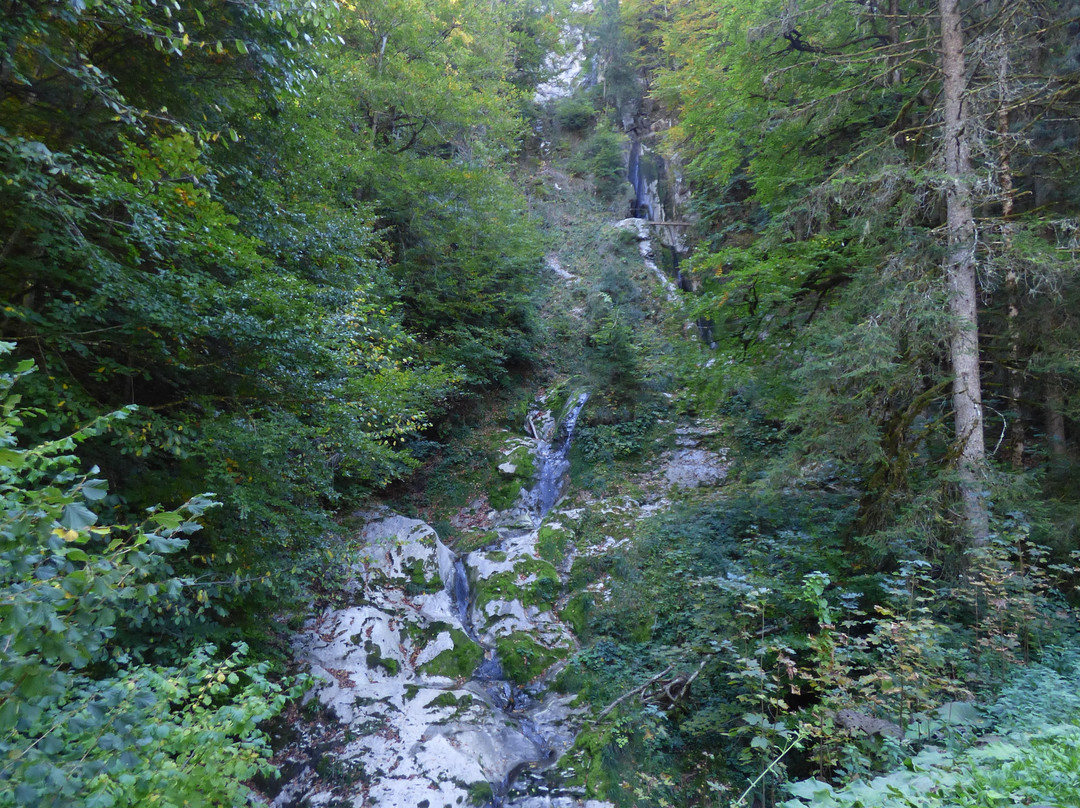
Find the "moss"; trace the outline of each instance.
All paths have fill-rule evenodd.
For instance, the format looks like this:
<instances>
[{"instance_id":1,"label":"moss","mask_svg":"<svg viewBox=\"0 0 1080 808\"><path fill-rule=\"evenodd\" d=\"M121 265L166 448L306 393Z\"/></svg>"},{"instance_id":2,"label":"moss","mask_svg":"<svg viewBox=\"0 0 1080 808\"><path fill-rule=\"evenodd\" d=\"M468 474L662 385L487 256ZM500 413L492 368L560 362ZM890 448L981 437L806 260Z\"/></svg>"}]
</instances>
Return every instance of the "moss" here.
<instances>
[{"instance_id":1,"label":"moss","mask_svg":"<svg viewBox=\"0 0 1080 808\"><path fill-rule=\"evenodd\" d=\"M499 471L499 478L489 493L489 501L493 508L500 510L505 510L512 506L525 484L531 482L535 473L535 462L527 446L518 446L508 456L500 457L498 465L509 463L516 469L511 473Z\"/></svg>"},{"instance_id":2,"label":"moss","mask_svg":"<svg viewBox=\"0 0 1080 808\"><path fill-rule=\"evenodd\" d=\"M656 614L649 612L640 615L631 628L630 633L630 637L634 642L643 643L648 643L652 638L653 630L656 620Z\"/></svg>"},{"instance_id":3,"label":"moss","mask_svg":"<svg viewBox=\"0 0 1080 808\"><path fill-rule=\"evenodd\" d=\"M492 800L494 796L493 788L489 782L483 781L478 781L468 785L468 798L470 804L479 806L489 804Z\"/></svg>"},{"instance_id":4,"label":"moss","mask_svg":"<svg viewBox=\"0 0 1080 808\"><path fill-rule=\"evenodd\" d=\"M522 632L515 632L507 636L498 638L495 644L497 653L505 674L508 678L520 685L529 683L557 661L564 658L568 653L568 649L560 647L546 648L535 641L529 634Z\"/></svg>"},{"instance_id":5,"label":"moss","mask_svg":"<svg viewBox=\"0 0 1080 808\"><path fill-rule=\"evenodd\" d=\"M386 658L382 657L381 650L378 645L369 640L364 643L364 649L367 653L365 660L369 669L379 667L383 668L389 675L394 676L400 671L400 664L398 660L391 658Z\"/></svg>"},{"instance_id":6,"label":"moss","mask_svg":"<svg viewBox=\"0 0 1080 808\"><path fill-rule=\"evenodd\" d=\"M512 431L518 431L526 420L533 397L531 389L527 388L522 388L517 391L515 400L508 403L499 419L502 426Z\"/></svg>"},{"instance_id":7,"label":"moss","mask_svg":"<svg viewBox=\"0 0 1080 808\"><path fill-rule=\"evenodd\" d=\"M416 558L402 565L408 577L405 589L407 595L431 594L440 591L443 587L443 583L437 571L429 578L422 559Z\"/></svg>"},{"instance_id":8,"label":"moss","mask_svg":"<svg viewBox=\"0 0 1080 808\"><path fill-rule=\"evenodd\" d=\"M614 566L614 558L609 555L594 555L592 556L582 556L577 558L572 566L569 578L569 587L571 591L584 589L588 585L598 580L606 574L610 573Z\"/></svg>"},{"instance_id":9,"label":"moss","mask_svg":"<svg viewBox=\"0 0 1080 808\"><path fill-rule=\"evenodd\" d=\"M544 526L539 529L537 540L537 551L540 557L556 565L560 564L565 558L571 535L567 529Z\"/></svg>"},{"instance_id":10,"label":"moss","mask_svg":"<svg viewBox=\"0 0 1080 808\"><path fill-rule=\"evenodd\" d=\"M418 622L415 622L405 619L402 624L402 629L405 634L411 641L414 647L422 647L426 645L428 633L430 625L422 625Z\"/></svg>"},{"instance_id":11,"label":"moss","mask_svg":"<svg viewBox=\"0 0 1080 808\"><path fill-rule=\"evenodd\" d=\"M474 699L472 695L466 693L459 696L449 690L442 693L434 699L429 702L427 706L444 707L468 707L473 703Z\"/></svg>"},{"instance_id":12,"label":"moss","mask_svg":"<svg viewBox=\"0 0 1080 808\"><path fill-rule=\"evenodd\" d=\"M427 622L414 622L405 620L403 624L404 633L409 637L414 648L421 649L425 647L441 633L452 630L452 625L441 621Z\"/></svg>"},{"instance_id":13,"label":"moss","mask_svg":"<svg viewBox=\"0 0 1080 808\"><path fill-rule=\"evenodd\" d=\"M518 601L524 606L537 606L543 608L551 608L558 596L561 589L561 581L557 571L551 563L540 559L526 558L518 561L512 570L495 574L476 583L476 608L482 612L486 604L494 600ZM531 576L535 579L523 585L521 580Z\"/></svg>"},{"instance_id":14,"label":"moss","mask_svg":"<svg viewBox=\"0 0 1080 808\"><path fill-rule=\"evenodd\" d=\"M499 541L498 533L493 531L486 531L484 532L465 532L456 540L453 546L454 551L460 556L479 550L492 545Z\"/></svg>"},{"instance_id":15,"label":"moss","mask_svg":"<svg viewBox=\"0 0 1080 808\"><path fill-rule=\"evenodd\" d=\"M555 419L556 423L560 423L565 417L569 409L570 401L576 401L577 396L576 393L572 396L568 385L569 379L565 379L549 388L544 405L551 411Z\"/></svg>"},{"instance_id":16,"label":"moss","mask_svg":"<svg viewBox=\"0 0 1080 808\"><path fill-rule=\"evenodd\" d=\"M453 647L443 651L431 660L423 664L419 669L421 673L436 676L444 676L457 679L469 677L483 659L483 650L460 630L450 628Z\"/></svg>"},{"instance_id":17,"label":"moss","mask_svg":"<svg viewBox=\"0 0 1080 808\"><path fill-rule=\"evenodd\" d=\"M586 787L586 796L591 799L606 800L611 783L610 776L603 766L604 751L611 743L610 733L606 729L580 732L567 756L580 764L575 774L568 779L567 785L577 785Z\"/></svg>"},{"instance_id":18,"label":"moss","mask_svg":"<svg viewBox=\"0 0 1080 808\"><path fill-rule=\"evenodd\" d=\"M552 411L556 416L556 422L560 429L572 409L576 406L582 394L587 392L587 388L577 387L572 390L568 388L562 390L558 399L558 407L553 406Z\"/></svg>"},{"instance_id":19,"label":"moss","mask_svg":"<svg viewBox=\"0 0 1080 808\"><path fill-rule=\"evenodd\" d=\"M592 597L586 593L579 593L570 599L559 612L559 617L568 624L577 636L581 637L585 635L587 624L587 617L592 605Z\"/></svg>"}]
</instances>

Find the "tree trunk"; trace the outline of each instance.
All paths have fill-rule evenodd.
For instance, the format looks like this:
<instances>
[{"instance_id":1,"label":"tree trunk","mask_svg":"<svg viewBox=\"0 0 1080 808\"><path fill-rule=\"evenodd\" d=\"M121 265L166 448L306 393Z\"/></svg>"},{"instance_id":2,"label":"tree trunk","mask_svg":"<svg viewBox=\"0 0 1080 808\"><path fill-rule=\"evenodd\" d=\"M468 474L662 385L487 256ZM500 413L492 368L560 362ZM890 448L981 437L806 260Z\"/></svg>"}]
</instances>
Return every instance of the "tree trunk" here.
<instances>
[{"instance_id":1,"label":"tree trunk","mask_svg":"<svg viewBox=\"0 0 1080 808\"><path fill-rule=\"evenodd\" d=\"M1014 187L1011 165L1011 146L1009 142L1009 121L1008 54L1003 42L999 58L998 81L998 103L997 126L1000 143L998 172L1002 198L1002 252L1006 261L1005 284L1007 299L1007 323L1008 359L1007 363L1008 393L1012 418L1008 428L1007 453L1010 464L1015 470L1022 470L1026 439L1022 410L1024 372L1022 366L1019 319L1021 300L1020 277L1011 255L1013 235Z\"/></svg>"},{"instance_id":2,"label":"tree trunk","mask_svg":"<svg viewBox=\"0 0 1080 808\"><path fill-rule=\"evenodd\" d=\"M889 42L893 49L898 49L900 41L899 22L899 0L890 0L889 4L887 29ZM899 67L899 58L893 55L889 59L890 74L889 83L895 85L900 84L902 79Z\"/></svg>"},{"instance_id":3,"label":"tree trunk","mask_svg":"<svg viewBox=\"0 0 1080 808\"><path fill-rule=\"evenodd\" d=\"M975 249L975 226L969 186L972 168L963 101L965 85L965 62L962 20L958 8L959 0L939 0L941 32L943 83L944 146L946 181L948 252L946 269L953 326L949 347L953 374L953 400L958 455L957 460L963 525L967 540L974 545L984 543L988 533L987 505L981 494L981 480L985 466L985 452L979 359Z\"/></svg>"},{"instance_id":4,"label":"tree trunk","mask_svg":"<svg viewBox=\"0 0 1080 808\"><path fill-rule=\"evenodd\" d=\"M1051 372L1047 376L1045 383L1045 393L1046 397L1045 408L1047 439L1052 463L1064 461L1066 455L1065 421L1063 412L1064 404L1064 396L1061 385L1056 373Z\"/></svg>"}]
</instances>

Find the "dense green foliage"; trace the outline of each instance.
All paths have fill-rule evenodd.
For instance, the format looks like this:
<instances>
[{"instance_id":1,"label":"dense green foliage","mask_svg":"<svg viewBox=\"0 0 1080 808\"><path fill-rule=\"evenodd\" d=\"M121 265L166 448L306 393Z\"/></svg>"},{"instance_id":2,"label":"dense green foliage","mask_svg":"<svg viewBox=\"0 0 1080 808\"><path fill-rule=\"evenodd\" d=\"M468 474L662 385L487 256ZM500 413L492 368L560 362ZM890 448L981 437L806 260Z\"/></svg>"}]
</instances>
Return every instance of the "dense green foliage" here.
<instances>
[{"instance_id":1,"label":"dense green foliage","mask_svg":"<svg viewBox=\"0 0 1080 808\"><path fill-rule=\"evenodd\" d=\"M964 437L954 424L947 201L958 180L946 172L939 4L625 2L597 7L592 57L603 83L589 93L599 121L612 120L643 143L665 125L667 159L683 176L660 178L668 218L695 220L682 270L693 316L709 323L717 351L679 348L680 413L719 421L737 463L726 493L695 496L670 518L631 525L596 514L582 529L635 540L626 557L579 559L571 575L573 620L587 644L560 679L597 708L619 705L580 737L569 764L590 793L625 805L728 804L853 805L1001 805L1076 802L1074 706L1050 717L1035 705L1060 702L1074 649L1077 419L1073 308L1076 287L1077 10L1073 3L960 3L967 68L963 110L972 171L961 179L973 201L986 456L978 494L989 514L989 533L972 546L960 505L964 483L955 463ZM650 463L650 421L624 413L608 423L585 422L577 444L575 479L591 488L638 498L638 482L624 482ZM678 674L694 684L673 706L657 699L659 684ZM638 344L626 374L633 392L653 358ZM559 110L566 120L589 121L569 103ZM678 206L663 182L683 182ZM972 747L987 732L1006 738ZM1013 724L992 717L1011 709Z\"/></svg>"},{"instance_id":2,"label":"dense green foliage","mask_svg":"<svg viewBox=\"0 0 1080 808\"><path fill-rule=\"evenodd\" d=\"M570 597L557 607L586 643L559 679L600 710L570 756L588 793L626 806L717 803L985 805L1075 800L1077 668L1071 597L1077 574L1077 300L1078 9L1069 1L961 3L967 64L963 135L973 171L957 177L946 166L939 4L605 0L570 16L585 30L588 60L578 92L541 111L530 97L560 39L561 2L426 0L300 1L10 0L0 24L0 336L4 341L0 438L0 759L0 805L244 804L270 750L257 727L298 690L270 676L275 614L286 620L339 574L333 512L406 478L441 449L442 427L538 363L570 389L591 391L572 456L574 479L593 494L640 495L629 469L679 445L662 428L676 418L708 420L738 459L723 495L679 493L672 514L630 524L587 508L575 530L597 541L632 537L625 554L568 556L569 537L545 535L544 556L569 565ZM976 497L990 516L985 537L965 532L952 385L949 204L959 182L973 200L986 453ZM689 310L667 324L632 235L605 225L628 209L625 154L645 141L661 205L691 193L688 256L680 264ZM510 674L526 681L551 661L522 634L502 640ZM510 506L533 470L523 449L517 475L489 487L486 503ZM542 253L555 246L571 278L543 302ZM527 605L558 603L556 569L545 566ZM528 196L519 187L522 145L542 142ZM689 682L668 704L647 688L675 670ZM689 317L709 340L665 342ZM489 459L453 449L444 456L487 469ZM462 657L435 665L465 676L476 660ZM663 166L656 132L670 123Z\"/></svg>"},{"instance_id":3,"label":"dense green foliage","mask_svg":"<svg viewBox=\"0 0 1080 808\"><path fill-rule=\"evenodd\" d=\"M115 485L117 514L158 501L213 489L224 504L198 542L199 556L255 580L269 573L266 563L295 564L342 493L372 490L408 472L417 460L409 448L456 393L490 383L530 357L529 280L540 257L522 201L504 173L521 127L515 76L538 69L513 60L513 32L536 12L506 4L497 15L429 4L372 4L344 15L335 5L177 8L96 3L54 13L19 3L5 20L3 237L4 333L42 368L24 395L47 410L24 425L26 435L62 435L113 406L142 404L139 414L94 442L95 458Z\"/></svg>"},{"instance_id":4,"label":"dense green foliage","mask_svg":"<svg viewBox=\"0 0 1080 808\"><path fill-rule=\"evenodd\" d=\"M33 370L28 359L15 372L0 375L3 421L0 425L0 496L3 506L0 552L0 630L5 638L0 656L0 749L2 753L0 804L14 806L61 805L135 805L154 801L165 806L239 804L249 792L241 782L266 769L269 746L256 724L278 713L291 693L267 679L268 664L247 662L245 644L221 657L213 645L196 645L168 664L140 664L115 640L119 632L149 628L164 617L174 624L201 619L206 606L206 588L195 579L175 576L168 559L185 551L211 501L197 495L176 511L153 509L139 524L99 524L99 512L109 490L94 468L81 474L75 446L132 415L129 409L98 419L69 437L18 449L14 434L36 411L18 408L19 397L10 393L13 382Z\"/></svg>"},{"instance_id":5,"label":"dense green foliage","mask_svg":"<svg viewBox=\"0 0 1080 808\"><path fill-rule=\"evenodd\" d=\"M819 780L802 781L787 787L794 798L781 804L786 808L845 806L957 806L961 808L972 806L1031 804L1069 804L1080 791L1076 768L1080 749L1075 692L1079 673L1076 647L1048 649L1041 663L1015 672L995 703L983 712L961 702L942 707L927 724L936 726L936 736L946 748L925 748L893 773L850 784L838 790ZM990 738L979 747L969 744L974 733L986 733Z\"/></svg>"},{"instance_id":6,"label":"dense green foliage","mask_svg":"<svg viewBox=\"0 0 1080 808\"><path fill-rule=\"evenodd\" d=\"M39 665L40 692L2 694L28 716L6 715L12 761L3 771L8 782L27 782L14 799L28 805L33 782L64 803L136 804L149 794L203 804L238 804L267 751L252 727L282 705L262 663L217 653L203 642L266 641L276 630L269 616L307 605L318 582L333 578L333 510L410 473L431 449L436 424L463 401L532 361L535 337L531 295L541 251L525 200L509 179L532 89L559 28L544 3L370 2L363 3L98 0L57 4L13 1L0 18L0 336L16 345L8 365L33 359L39 370L21 381L22 413L4 434L12 452L50 458L57 483L11 476L12 523L3 599L34 597L28 618L51 638L35 650L9 641L4 676L10 687L24 687L29 665ZM187 501L205 529L187 536L193 523L148 508ZM89 570L98 570L83 614L78 588ZM62 590L77 600L52 614L49 597ZM221 504L203 515L205 490ZM79 464L101 470L80 483ZM3 473L21 473L9 451ZM133 537L97 548L111 533ZM31 537L49 550L37 559ZM25 574L44 582L26 590Z\"/></svg>"},{"instance_id":7,"label":"dense green foliage","mask_svg":"<svg viewBox=\"0 0 1080 808\"><path fill-rule=\"evenodd\" d=\"M761 408L787 421L799 462L828 460L865 491L860 531L886 553L934 552L935 542L954 542L947 517L930 528L905 517L911 502L948 501L955 476L941 476L956 446L951 435L947 341L950 328L942 227L947 180L943 178L936 5L927 2L893 12L808 3L783 11L777 4L731 5L691 3L670 16L664 44L673 63L657 80L680 115L669 141L688 151L687 169L699 193L702 241L691 267L705 288L699 311L715 320L722 348L750 370L708 380L717 395L727 395L753 375ZM1074 291L1072 164L1052 158L1075 132L1071 124L1051 132L1042 119L1074 109L1078 99L1069 88L1077 67L1069 49L1069 4L998 4L971 10L966 49L973 70L966 93L975 175L970 179L979 225L975 249L985 309L980 316L988 444L1002 463L1019 472L1064 457L1062 419L1070 416L1059 392L1076 384L1076 370L1044 335ZM1009 493L998 489L994 496L999 516L1009 511ZM899 517L908 529L906 541L889 531ZM1022 77L1043 76L1038 88Z\"/></svg>"}]
</instances>

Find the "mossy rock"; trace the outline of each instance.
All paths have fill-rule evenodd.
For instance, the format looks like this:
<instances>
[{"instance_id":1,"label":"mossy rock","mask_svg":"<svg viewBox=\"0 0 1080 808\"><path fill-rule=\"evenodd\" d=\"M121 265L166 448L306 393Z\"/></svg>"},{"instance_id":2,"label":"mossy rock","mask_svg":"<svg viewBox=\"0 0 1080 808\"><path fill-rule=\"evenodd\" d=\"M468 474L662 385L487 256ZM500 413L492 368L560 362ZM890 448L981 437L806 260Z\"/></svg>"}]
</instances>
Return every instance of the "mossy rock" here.
<instances>
[{"instance_id":1,"label":"mossy rock","mask_svg":"<svg viewBox=\"0 0 1080 808\"><path fill-rule=\"evenodd\" d=\"M546 408L552 413L557 426L563 420L569 410L571 401L577 402L577 394L572 395L568 384L569 380L564 380L549 388L545 403Z\"/></svg>"},{"instance_id":2,"label":"mossy rock","mask_svg":"<svg viewBox=\"0 0 1080 808\"><path fill-rule=\"evenodd\" d=\"M580 590L593 583L612 571L616 560L610 555L579 556L574 562L569 577L569 587L571 591Z\"/></svg>"},{"instance_id":3,"label":"mossy rock","mask_svg":"<svg viewBox=\"0 0 1080 808\"><path fill-rule=\"evenodd\" d=\"M507 456L501 457L497 465L513 467L513 472L507 472L499 469L497 481L489 493L489 502L494 509L505 510L511 507L517 499L520 492L524 486L532 481L535 473L535 461L527 446L518 446Z\"/></svg>"},{"instance_id":4,"label":"mossy rock","mask_svg":"<svg viewBox=\"0 0 1080 808\"><path fill-rule=\"evenodd\" d=\"M409 620L403 620L403 630L405 634L411 641L414 648L421 649L425 647L441 633L454 630L451 625L442 621L426 622L421 617L421 622L416 622Z\"/></svg>"},{"instance_id":5,"label":"mossy rock","mask_svg":"<svg viewBox=\"0 0 1080 808\"><path fill-rule=\"evenodd\" d=\"M405 587L405 594L411 596L437 593L443 589L443 582L437 570L429 576L422 559L415 558L402 565L408 577Z\"/></svg>"},{"instance_id":6,"label":"mossy rock","mask_svg":"<svg viewBox=\"0 0 1080 808\"><path fill-rule=\"evenodd\" d=\"M561 580L555 567L550 563L541 559L525 558L518 561L512 570L495 574L476 583L476 609L482 613L488 603L495 600L518 601L525 607L534 606L542 608L551 608L561 591ZM524 577L532 577L535 579L524 584L518 582Z\"/></svg>"},{"instance_id":7,"label":"mossy rock","mask_svg":"<svg viewBox=\"0 0 1080 808\"><path fill-rule=\"evenodd\" d=\"M420 666L419 671L425 675L442 676L457 679L467 678L479 665L483 657L483 650L460 630L450 628L449 632L454 646L443 651L431 660Z\"/></svg>"},{"instance_id":8,"label":"mossy rock","mask_svg":"<svg viewBox=\"0 0 1080 808\"><path fill-rule=\"evenodd\" d=\"M471 694L465 693L459 696L449 690L442 693L428 703L428 706L442 707L466 708L472 705L475 699Z\"/></svg>"},{"instance_id":9,"label":"mossy rock","mask_svg":"<svg viewBox=\"0 0 1080 808\"><path fill-rule=\"evenodd\" d=\"M588 614L591 610L592 604L592 597L587 593L579 593L568 600L564 607L559 612L559 617L568 624L577 636L583 637L586 631Z\"/></svg>"},{"instance_id":10,"label":"mossy rock","mask_svg":"<svg viewBox=\"0 0 1080 808\"><path fill-rule=\"evenodd\" d=\"M541 558L556 565L562 563L566 556L566 552L572 536L571 532L565 528L549 526L544 526L539 529L537 540L537 552Z\"/></svg>"},{"instance_id":11,"label":"mossy rock","mask_svg":"<svg viewBox=\"0 0 1080 808\"><path fill-rule=\"evenodd\" d=\"M553 664L567 656L570 650L562 647L548 648L537 643L529 634L522 632L515 632L509 635L496 639L495 645L497 653L505 674L509 679L520 685L525 685L539 676Z\"/></svg>"},{"instance_id":12,"label":"mossy rock","mask_svg":"<svg viewBox=\"0 0 1080 808\"><path fill-rule=\"evenodd\" d=\"M667 601L662 602L650 597L641 597L640 593L626 590L613 580L611 596L606 600L595 604L588 616L588 628L597 636L606 636L626 643L649 643L653 638L653 634L658 618L658 612L674 608L678 605Z\"/></svg>"},{"instance_id":13,"label":"mossy rock","mask_svg":"<svg viewBox=\"0 0 1080 808\"><path fill-rule=\"evenodd\" d=\"M588 799L606 800L611 782L610 774L603 765L605 750L611 743L610 730L588 730L580 732L566 757L579 762L574 775L567 779L567 785L585 786Z\"/></svg>"},{"instance_id":14,"label":"mossy rock","mask_svg":"<svg viewBox=\"0 0 1080 808\"><path fill-rule=\"evenodd\" d=\"M454 550L460 557L492 545L499 541L499 536L497 532L493 531L486 531L482 532L463 532L455 542L453 546Z\"/></svg>"},{"instance_id":15,"label":"mossy rock","mask_svg":"<svg viewBox=\"0 0 1080 808\"><path fill-rule=\"evenodd\" d=\"M483 781L478 781L467 786L469 804L479 806L490 804L494 796L494 791L492 786L489 782Z\"/></svg>"},{"instance_id":16,"label":"mossy rock","mask_svg":"<svg viewBox=\"0 0 1080 808\"><path fill-rule=\"evenodd\" d=\"M396 675L400 669L400 662L396 659L388 657L383 657L379 646L370 640L364 642L364 649L367 653L365 660L369 669L380 667L384 669L387 673L392 676Z\"/></svg>"},{"instance_id":17,"label":"mossy rock","mask_svg":"<svg viewBox=\"0 0 1080 808\"><path fill-rule=\"evenodd\" d=\"M561 429L563 423L573 408L578 404L580 397L586 390L579 387L573 389L567 388L560 390L558 398L552 402L552 411L556 418L557 428Z\"/></svg>"}]
</instances>

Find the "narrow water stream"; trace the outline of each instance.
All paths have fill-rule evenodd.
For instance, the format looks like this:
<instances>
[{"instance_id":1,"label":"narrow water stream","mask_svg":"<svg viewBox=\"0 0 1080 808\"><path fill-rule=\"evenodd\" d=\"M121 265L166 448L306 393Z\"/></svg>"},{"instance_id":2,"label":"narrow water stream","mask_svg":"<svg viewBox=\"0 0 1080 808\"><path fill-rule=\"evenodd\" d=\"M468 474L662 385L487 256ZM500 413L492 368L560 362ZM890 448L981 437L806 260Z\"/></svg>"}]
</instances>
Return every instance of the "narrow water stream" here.
<instances>
[{"instance_id":1,"label":"narrow water stream","mask_svg":"<svg viewBox=\"0 0 1080 808\"><path fill-rule=\"evenodd\" d=\"M508 794L516 778L527 768L540 769L554 762L557 756L556 748L533 719L532 711L542 706L547 684L542 680L527 687L518 686L507 679L495 648L482 640L476 631L472 614L474 605L469 583L469 571L466 558L457 558L454 568L453 596L455 608L467 635L484 649L484 659L472 675L471 683L480 687L505 716L539 751L539 761L523 763L511 770L501 782L492 782L492 797L488 805L492 808L504 808ZM536 481L531 489L522 493L522 500L528 508L534 529L538 529L547 513L552 509L562 494L564 478L569 469L569 452L579 416L588 399L588 393L580 393L559 424L550 441L540 440L535 452L535 459L538 469ZM501 551L505 542L530 532L526 529L508 533L490 550Z\"/></svg>"},{"instance_id":2,"label":"narrow water stream","mask_svg":"<svg viewBox=\"0 0 1080 808\"><path fill-rule=\"evenodd\" d=\"M569 469L569 452L579 416L588 399L588 393L580 393L560 424L550 443L541 442L537 450L537 459L539 466L537 481L525 495L525 500L532 512L534 524L538 527L540 523L557 501L562 492L563 477Z\"/></svg>"},{"instance_id":3,"label":"narrow water stream","mask_svg":"<svg viewBox=\"0 0 1080 808\"><path fill-rule=\"evenodd\" d=\"M633 187L634 193L629 212L631 218L662 225L666 220L663 201L659 196L659 185L658 181L649 182L642 164L645 148L635 136L631 141L627 170L627 178ZM642 240L642 255L668 289L677 288L685 292L692 292L692 281L680 269L680 259L687 253L679 251L681 242L678 237L669 235L667 241L661 244L661 248L669 252L671 264L670 275L663 269L659 269L652 261L654 250L652 245L653 235L645 226L639 226ZM699 317L692 322L701 343L715 349L713 322L707 318ZM674 285L670 278L674 276Z\"/></svg>"}]
</instances>

